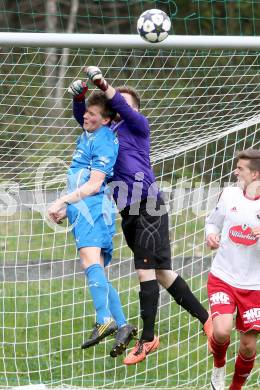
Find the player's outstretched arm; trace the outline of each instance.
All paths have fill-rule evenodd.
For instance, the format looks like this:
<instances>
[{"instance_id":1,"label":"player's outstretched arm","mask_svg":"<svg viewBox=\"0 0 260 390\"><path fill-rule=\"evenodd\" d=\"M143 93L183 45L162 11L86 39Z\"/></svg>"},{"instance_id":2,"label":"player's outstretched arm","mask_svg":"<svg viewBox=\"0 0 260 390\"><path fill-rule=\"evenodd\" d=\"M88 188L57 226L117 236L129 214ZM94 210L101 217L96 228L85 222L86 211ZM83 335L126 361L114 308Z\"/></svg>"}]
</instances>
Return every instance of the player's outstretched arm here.
<instances>
[{"instance_id":1,"label":"player's outstretched arm","mask_svg":"<svg viewBox=\"0 0 260 390\"><path fill-rule=\"evenodd\" d=\"M219 198L217 205L215 208L206 219L206 224L205 228L206 232L206 242L207 246L211 249L215 249L219 248L220 242L220 234L222 230L226 213L226 210L224 198L224 191L223 191Z\"/></svg>"},{"instance_id":2,"label":"player's outstretched arm","mask_svg":"<svg viewBox=\"0 0 260 390\"><path fill-rule=\"evenodd\" d=\"M109 100L113 99L111 103L112 108L119 114L121 118L127 121L129 127L134 132L139 135L149 135L149 125L147 120L137 109L133 109L125 100L120 94L117 96L116 100L112 98L116 95L116 89L110 85L108 83L103 76L101 71L98 67L94 66L90 66L85 68L86 75L89 80L96 86L105 92L106 96Z\"/></svg>"},{"instance_id":3,"label":"player's outstretched arm","mask_svg":"<svg viewBox=\"0 0 260 390\"><path fill-rule=\"evenodd\" d=\"M86 108L85 99L85 95L88 89L87 83L81 80L77 80L72 82L68 88L68 92L73 96L73 113L74 117L81 127L83 127L84 120L83 116L85 112Z\"/></svg>"},{"instance_id":4,"label":"player's outstretched arm","mask_svg":"<svg viewBox=\"0 0 260 390\"><path fill-rule=\"evenodd\" d=\"M65 210L68 204L76 203L80 201L86 197L93 195L100 191L100 189L104 181L106 174L102 172L93 170L88 181L76 190L59 198L51 205L47 211L49 219L58 224L61 220L65 218L66 214Z\"/></svg>"}]
</instances>

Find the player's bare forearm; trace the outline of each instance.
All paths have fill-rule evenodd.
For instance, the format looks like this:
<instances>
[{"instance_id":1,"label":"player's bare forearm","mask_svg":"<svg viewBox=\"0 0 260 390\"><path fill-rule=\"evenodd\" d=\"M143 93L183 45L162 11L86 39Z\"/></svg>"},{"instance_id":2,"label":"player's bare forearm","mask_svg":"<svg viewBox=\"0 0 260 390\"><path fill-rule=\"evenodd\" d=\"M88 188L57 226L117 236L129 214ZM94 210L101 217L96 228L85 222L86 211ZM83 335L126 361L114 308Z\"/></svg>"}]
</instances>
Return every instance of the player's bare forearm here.
<instances>
[{"instance_id":1,"label":"player's bare forearm","mask_svg":"<svg viewBox=\"0 0 260 390\"><path fill-rule=\"evenodd\" d=\"M93 195L100 191L100 189L103 183L105 178L105 173L98 171L92 171L89 181L84 184L80 187L74 191L59 198L52 204L48 210L48 215L51 220L56 223L60 223L60 222L65 216L64 210L66 210L67 204L73 204L78 202L85 198L85 197Z\"/></svg>"},{"instance_id":2,"label":"player's bare forearm","mask_svg":"<svg viewBox=\"0 0 260 390\"><path fill-rule=\"evenodd\" d=\"M74 191L70 193L65 195L59 199L60 203L71 204L76 203L88 196L94 195L95 194L99 192L102 185L105 179L105 173L98 171L93 170L91 173L90 178L87 182L80 187Z\"/></svg>"},{"instance_id":3,"label":"player's bare forearm","mask_svg":"<svg viewBox=\"0 0 260 390\"><path fill-rule=\"evenodd\" d=\"M88 196L94 195L100 191L100 188L103 182L103 180L102 180L98 182L90 182L90 181L86 183L76 190L70 193L65 195L61 198L60 197L60 202L64 204L71 204L76 203Z\"/></svg>"},{"instance_id":4,"label":"player's bare forearm","mask_svg":"<svg viewBox=\"0 0 260 390\"><path fill-rule=\"evenodd\" d=\"M63 218L64 220L64 215L63 211L67 206L69 204L73 204L78 202L85 198L85 197L93 195L98 192L102 184L102 181L99 185L99 183L91 183L87 182L82 186L78 189L68 194L63 196L55 201L48 211L48 215L50 219L51 220L56 223L60 223Z\"/></svg>"}]
</instances>

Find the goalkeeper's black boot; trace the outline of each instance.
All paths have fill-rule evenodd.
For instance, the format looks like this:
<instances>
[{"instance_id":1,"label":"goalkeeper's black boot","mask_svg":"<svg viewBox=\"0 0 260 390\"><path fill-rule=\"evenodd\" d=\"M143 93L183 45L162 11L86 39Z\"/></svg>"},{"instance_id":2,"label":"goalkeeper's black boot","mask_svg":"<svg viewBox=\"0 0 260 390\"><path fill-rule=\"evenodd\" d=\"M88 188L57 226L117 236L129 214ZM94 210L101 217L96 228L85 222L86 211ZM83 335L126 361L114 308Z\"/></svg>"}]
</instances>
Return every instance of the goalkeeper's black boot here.
<instances>
[{"instance_id":1,"label":"goalkeeper's black boot","mask_svg":"<svg viewBox=\"0 0 260 390\"><path fill-rule=\"evenodd\" d=\"M113 334L117 329L117 326L114 320L110 319L109 321L104 324L99 324L97 323L95 324L90 337L89 339L85 341L81 348L84 349L88 348L97 344L103 339L108 336Z\"/></svg>"},{"instance_id":2,"label":"goalkeeper's black boot","mask_svg":"<svg viewBox=\"0 0 260 390\"><path fill-rule=\"evenodd\" d=\"M110 352L110 356L112 357L116 357L122 354L126 349L131 340L137 335L137 328L132 325L128 324L124 326L119 328L116 334L115 341L111 351Z\"/></svg>"}]
</instances>

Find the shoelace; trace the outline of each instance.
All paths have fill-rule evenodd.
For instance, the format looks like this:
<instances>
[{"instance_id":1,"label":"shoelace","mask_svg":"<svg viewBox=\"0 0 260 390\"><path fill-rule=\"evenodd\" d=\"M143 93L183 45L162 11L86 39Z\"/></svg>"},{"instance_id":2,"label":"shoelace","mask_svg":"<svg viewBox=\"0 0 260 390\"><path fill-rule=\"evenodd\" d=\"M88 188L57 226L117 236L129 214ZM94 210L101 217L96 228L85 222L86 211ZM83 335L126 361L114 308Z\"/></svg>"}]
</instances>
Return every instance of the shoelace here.
<instances>
[{"instance_id":1,"label":"shoelace","mask_svg":"<svg viewBox=\"0 0 260 390\"><path fill-rule=\"evenodd\" d=\"M139 354L143 351L144 341L140 340L138 343L138 347L136 353L135 351L134 355L138 355Z\"/></svg>"}]
</instances>

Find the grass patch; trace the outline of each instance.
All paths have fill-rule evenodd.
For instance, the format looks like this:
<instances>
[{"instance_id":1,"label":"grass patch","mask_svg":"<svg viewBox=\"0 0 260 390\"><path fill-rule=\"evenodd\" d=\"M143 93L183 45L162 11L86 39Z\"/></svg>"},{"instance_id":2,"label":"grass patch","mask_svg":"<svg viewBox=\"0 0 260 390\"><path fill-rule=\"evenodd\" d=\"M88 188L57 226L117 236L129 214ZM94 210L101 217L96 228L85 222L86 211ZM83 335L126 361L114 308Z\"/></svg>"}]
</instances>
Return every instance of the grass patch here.
<instances>
[{"instance_id":1,"label":"grass patch","mask_svg":"<svg viewBox=\"0 0 260 390\"><path fill-rule=\"evenodd\" d=\"M2 283L0 287L2 292L1 307L2 317L0 331L1 342L0 355L0 386L26 385L30 383L63 384L87 387L131 387L143 386L172 387L185 384L199 388L209 383L209 377L213 359L207 355L206 340L202 334L200 324L166 297L165 292L161 292L161 302L158 316L157 329L161 342L158 352L151 354L146 361L136 366L125 367L122 363L122 356L115 359L108 357L113 340L109 338L94 348L82 351L80 347L94 321L92 304L85 285L84 277L33 282L9 283ZM134 276L129 283L129 278L124 278L113 285L121 288L121 297L125 311L132 322L140 327L139 308L137 300L136 280ZM229 357L232 361L228 366L229 375L234 362L235 344L233 343L229 351ZM250 383L256 383L256 373L252 377ZM194 287L199 287L200 279L193 283ZM203 300L206 300L206 291L203 289Z\"/></svg>"},{"instance_id":2,"label":"grass patch","mask_svg":"<svg viewBox=\"0 0 260 390\"><path fill-rule=\"evenodd\" d=\"M67 277L52 277L18 282L6 280L0 284L1 297L0 304L1 317L0 332L0 387L7 387L37 383L86 387L158 387L207 388L210 380L212 359L207 353L206 340L201 331L201 325L171 300L165 291L161 291L160 307L158 312L156 330L160 337L160 349L136 366L124 367L122 356L115 359L110 358L109 353L114 338L109 338L94 348L82 351L80 347L94 324L94 311L85 283L84 274L79 276L75 273ZM73 238L71 233L55 233L42 219L39 213L24 211L4 218L0 227L0 262L3 266L18 265L14 272L19 273L19 265L40 264L45 261L51 262L78 258ZM180 269L185 272L185 259L191 256L197 264L195 270L193 262L187 280L200 301L207 305L206 287L206 273L200 266L201 260L195 260L208 255L204 247L204 218L197 218L189 211L170 218L170 229L173 258L178 257L184 259ZM135 275L129 270L128 277L114 277L113 284L118 289L127 318L141 329L142 325L139 315L138 283ZM121 259L121 264L132 255L124 240L120 228L120 220L117 220L117 233L114 239L115 247L114 258ZM231 379L237 345L235 332L228 352L227 383ZM248 383L254 389L258 380L259 364L257 363Z\"/></svg>"}]
</instances>

